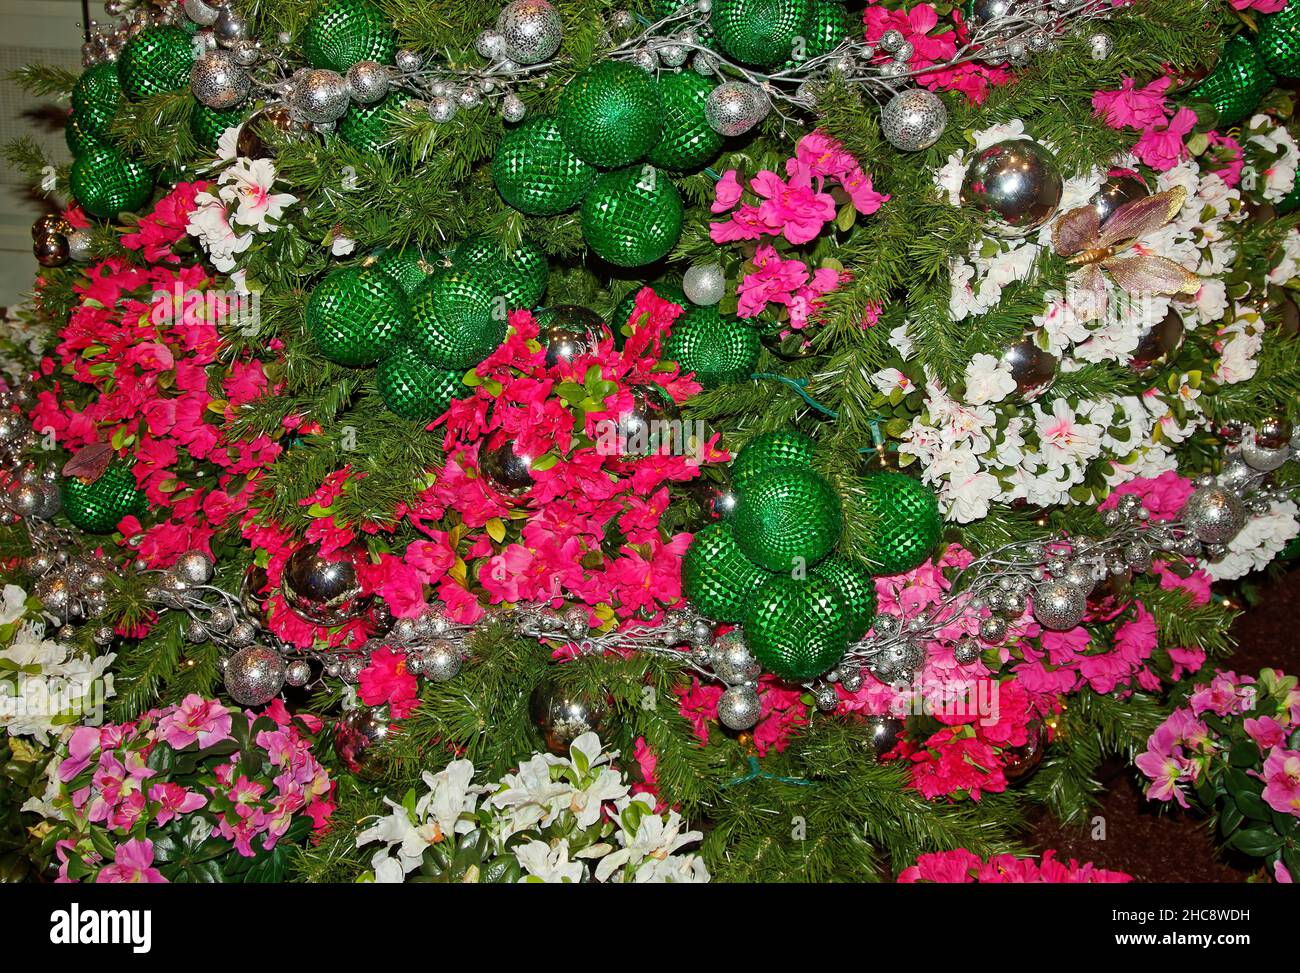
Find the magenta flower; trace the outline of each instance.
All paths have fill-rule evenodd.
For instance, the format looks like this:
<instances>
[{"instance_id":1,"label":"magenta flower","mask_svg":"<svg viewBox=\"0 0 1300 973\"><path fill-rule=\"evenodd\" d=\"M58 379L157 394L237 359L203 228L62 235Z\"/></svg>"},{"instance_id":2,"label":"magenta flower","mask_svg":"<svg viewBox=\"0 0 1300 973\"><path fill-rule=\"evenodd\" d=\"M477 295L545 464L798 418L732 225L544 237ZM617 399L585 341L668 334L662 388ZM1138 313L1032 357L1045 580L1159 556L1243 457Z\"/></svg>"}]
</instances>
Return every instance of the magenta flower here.
<instances>
[{"instance_id":1,"label":"magenta flower","mask_svg":"<svg viewBox=\"0 0 1300 973\"><path fill-rule=\"evenodd\" d=\"M1118 91L1095 91L1092 101L1094 113L1114 129L1131 128L1141 130L1149 130L1164 123L1168 116L1164 94L1172 82L1167 76L1157 79L1141 89L1136 88L1134 79L1125 76Z\"/></svg>"},{"instance_id":2,"label":"magenta flower","mask_svg":"<svg viewBox=\"0 0 1300 973\"><path fill-rule=\"evenodd\" d=\"M153 843L147 839L131 839L116 846L114 863L101 869L96 879L96 883L166 883L167 879L153 866L154 856Z\"/></svg>"},{"instance_id":3,"label":"magenta flower","mask_svg":"<svg viewBox=\"0 0 1300 973\"><path fill-rule=\"evenodd\" d=\"M788 182L769 170L761 170L750 182L750 187L763 201L758 208L758 218L770 233L783 235L788 242L796 245L806 243L817 238L826 222L835 218L835 201L827 194L814 190L806 175L801 175Z\"/></svg>"},{"instance_id":4,"label":"magenta flower","mask_svg":"<svg viewBox=\"0 0 1300 973\"><path fill-rule=\"evenodd\" d=\"M201 750L231 738L231 714L220 702L203 698L196 694L190 694L176 708L161 719L158 726L158 738L179 751L197 741Z\"/></svg>"},{"instance_id":5,"label":"magenta flower","mask_svg":"<svg viewBox=\"0 0 1300 973\"><path fill-rule=\"evenodd\" d=\"M736 169L730 169L725 172L715 185L715 200L711 206L711 213L719 214L734 208L741 198L743 191Z\"/></svg>"},{"instance_id":6,"label":"magenta flower","mask_svg":"<svg viewBox=\"0 0 1300 973\"><path fill-rule=\"evenodd\" d=\"M1274 747L1269 753L1264 763L1262 777L1266 783L1260 797L1275 811L1300 817L1300 751L1287 750L1281 747Z\"/></svg>"},{"instance_id":7,"label":"magenta flower","mask_svg":"<svg viewBox=\"0 0 1300 973\"><path fill-rule=\"evenodd\" d=\"M1168 124L1161 128L1147 128L1134 146L1133 152L1143 163L1160 172L1167 171L1190 156L1186 143L1186 138L1198 121L1196 113L1185 107L1178 110Z\"/></svg>"}]
</instances>

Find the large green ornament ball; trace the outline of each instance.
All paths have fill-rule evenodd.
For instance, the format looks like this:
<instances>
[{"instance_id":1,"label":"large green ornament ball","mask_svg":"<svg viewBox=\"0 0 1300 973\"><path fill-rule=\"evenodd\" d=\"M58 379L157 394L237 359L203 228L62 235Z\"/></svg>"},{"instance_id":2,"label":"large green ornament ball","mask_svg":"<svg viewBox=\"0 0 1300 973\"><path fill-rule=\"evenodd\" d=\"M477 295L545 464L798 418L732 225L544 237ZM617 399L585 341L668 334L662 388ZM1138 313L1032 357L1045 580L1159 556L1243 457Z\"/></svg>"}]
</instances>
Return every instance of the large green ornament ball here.
<instances>
[{"instance_id":1,"label":"large green ornament ball","mask_svg":"<svg viewBox=\"0 0 1300 973\"><path fill-rule=\"evenodd\" d=\"M561 136L558 122L553 117L538 117L527 121L505 135L499 145L492 163L492 175L498 191L507 204L525 214L542 216L559 214L577 206L589 190L596 175L595 169L572 152Z\"/></svg>"},{"instance_id":2,"label":"large green ornament ball","mask_svg":"<svg viewBox=\"0 0 1300 973\"><path fill-rule=\"evenodd\" d=\"M69 520L81 530L92 533L107 533L113 531L124 517L142 512L146 505L145 495L137 490L135 477L129 467L120 463L112 463L99 478L91 482L78 478L67 478L62 485L62 508Z\"/></svg>"},{"instance_id":3,"label":"large green ornament ball","mask_svg":"<svg viewBox=\"0 0 1300 973\"><path fill-rule=\"evenodd\" d=\"M728 523L714 523L696 532L682 562L682 590L684 595L700 612L717 621L737 622L742 619L748 598L771 576L745 557L739 547Z\"/></svg>"},{"instance_id":4,"label":"large green ornament ball","mask_svg":"<svg viewBox=\"0 0 1300 973\"><path fill-rule=\"evenodd\" d=\"M814 569L813 576L825 579L835 586L841 595L848 613L848 636L851 641L857 641L871 628L877 609L877 596L873 579L869 571L858 561L832 553Z\"/></svg>"},{"instance_id":5,"label":"large green ornament ball","mask_svg":"<svg viewBox=\"0 0 1300 973\"><path fill-rule=\"evenodd\" d=\"M399 343L388 356L380 361L376 370L376 382L379 391L388 409L403 418L430 423L445 412L453 399L467 391L462 382L462 371L434 368L418 351L403 343Z\"/></svg>"},{"instance_id":6,"label":"large green ornament ball","mask_svg":"<svg viewBox=\"0 0 1300 973\"><path fill-rule=\"evenodd\" d=\"M388 276L398 283L405 294L409 296L426 280L429 271L419 248L413 245L403 247L391 247L381 250L367 258L366 266L371 267Z\"/></svg>"},{"instance_id":7,"label":"large green ornament ball","mask_svg":"<svg viewBox=\"0 0 1300 973\"><path fill-rule=\"evenodd\" d=\"M790 466L769 470L753 477L739 496L732 522L736 539L742 551L758 565L774 572L799 573L809 570L836 546L842 529L842 515L839 497L830 483L811 469Z\"/></svg>"},{"instance_id":8,"label":"large green ornament ball","mask_svg":"<svg viewBox=\"0 0 1300 973\"><path fill-rule=\"evenodd\" d=\"M340 139L352 147L364 152L377 153L389 143L394 115L407 101L406 95L391 93L371 105L352 104L338 124L337 131Z\"/></svg>"},{"instance_id":9,"label":"large green ornament ball","mask_svg":"<svg viewBox=\"0 0 1300 973\"><path fill-rule=\"evenodd\" d=\"M1270 15L1259 16L1259 31L1254 42L1264 64L1276 75L1286 78L1300 77L1300 4L1288 3L1280 12Z\"/></svg>"},{"instance_id":10,"label":"large green ornament ball","mask_svg":"<svg viewBox=\"0 0 1300 973\"><path fill-rule=\"evenodd\" d=\"M1275 204L1277 212L1282 215L1286 215L1300 208L1300 176L1295 179L1291 189L1286 196Z\"/></svg>"},{"instance_id":11,"label":"large green ornament ball","mask_svg":"<svg viewBox=\"0 0 1300 973\"><path fill-rule=\"evenodd\" d=\"M802 45L794 44L789 65L794 66L832 51L844 40L853 34L854 26L853 21L842 0L812 0L811 23Z\"/></svg>"},{"instance_id":12,"label":"large green ornament ball","mask_svg":"<svg viewBox=\"0 0 1300 973\"><path fill-rule=\"evenodd\" d=\"M864 515L870 519L868 534L872 539L862 556L877 575L892 575L909 571L923 563L932 553L940 538L942 522L935 493L918 480L899 472L883 470L864 479L862 502Z\"/></svg>"},{"instance_id":13,"label":"large green ornament ball","mask_svg":"<svg viewBox=\"0 0 1300 973\"><path fill-rule=\"evenodd\" d=\"M786 680L809 679L825 673L842 658L848 647L850 613L837 587L825 578L814 575L802 580L783 575L773 575L748 600L743 620L745 642L754 656L766 671Z\"/></svg>"},{"instance_id":14,"label":"large green ornament ball","mask_svg":"<svg viewBox=\"0 0 1300 973\"><path fill-rule=\"evenodd\" d=\"M810 468L816 444L812 438L795 430L787 429L762 433L752 438L739 452L730 468L730 477L733 488L740 491L761 474L770 470L790 466Z\"/></svg>"},{"instance_id":15,"label":"large green ornament ball","mask_svg":"<svg viewBox=\"0 0 1300 973\"><path fill-rule=\"evenodd\" d=\"M505 304L498 300L493 287L475 272L465 269L454 268L437 270L412 294L410 324L407 333L407 342L435 368L463 371L479 363L500 345L505 336L507 325Z\"/></svg>"},{"instance_id":16,"label":"large green ornament ball","mask_svg":"<svg viewBox=\"0 0 1300 973\"><path fill-rule=\"evenodd\" d=\"M536 307L545 291L549 274L549 262L541 249L529 241L523 241L512 252L506 253L497 241L481 236L464 240L457 249L454 260L459 265L477 272L482 279L491 283L498 293L505 297L509 309Z\"/></svg>"},{"instance_id":17,"label":"large green ornament ball","mask_svg":"<svg viewBox=\"0 0 1300 973\"><path fill-rule=\"evenodd\" d=\"M105 62L89 67L77 81L71 92L72 112L85 132L101 137L106 133L122 99L121 85L116 64Z\"/></svg>"},{"instance_id":18,"label":"large green ornament ball","mask_svg":"<svg viewBox=\"0 0 1300 973\"><path fill-rule=\"evenodd\" d=\"M191 117L191 130L200 147L210 150L215 150L222 135L230 128L237 128L242 124L247 112L245 108L240 106L226 109L215 109L196 102Z\"/></svg>"},{"instance_id":19,"label":"large green ornament ball","mask_svg":"<svg viewBox=\"0 0 1300 973\"><path fill-rule=\"evenodd\" d=\"M661 132L663 108L659 89L651 75L632 64L614 61L603 61L586 69L573 78L560 96L556 116L564 141L577 156L593 166L612 168L624 166L644 156L657 142Z\"/></svg>"},{"instance_id":20,"label":"large green ornament ball","mask_svg":"<svg viewBox=\"0 0 1300 973\"><path fill-rule=\"evenodd\" d=\"M690 307L674 324L663 349L663 358L676 361L684 373L692 373L706 389L751 377L760 353L760 338L754 330L733 315L723 315L713 306L703 307Z\"/></svg>"},{"instance_id":21,"label":"large green ornament ball","mask_svg":"<svg viewBox=\"0 0 1300 973\"><path fill-rule=\"evenodd\" d=\"M313 67L345 72L357 61L371 60L386 64L392 64L396 51L396 35L388 18L379 7L365 0L325 0L311 14L302 38L304 54Z\"/></svg>"},{"instance_id":22,"label":"large green ornament ball","mask_svg":"<svg viewBox=\"0 0 1300 973\"><path fill-rule=\"evenodd\" d=\"M122 91L130 100L139 100L159 94L188 88L194 55L193 40L182 28L170 26L148 27L126 42L118 59L117 68Z\"/></svg>"},{"instance_id":23,"label":"large green ornament ball","mask_svg":"<svg viewBox=\"0 0 1300 973\"><path fill-rule=\"evenodd\" d=\"M647 154L647 160L657 166L679 172L696 170L710 162L720 150L724 140L709 124L705 112L706 99L714 87L713 82L694 71L663 75L658 81L663 107L663 125L660 140Z\"/></svg>"},{"instance_id":24,"label":"large green ornament ball","mask_svg":"<svg viewBox=\"0 0 1300 973\"><path fill-rule=\"evenodd\" d=\"M306 309L306 324L325 357L340 364L354 367L371 366L391 351L409 325L407 297L400 284L387 274L373 267L339 269L332 272L313 290Z\"/></svg>"},{"instance_id":25,"label":"large green ornament ball","mask_svg":"<svg viewBox=\"0 0 1300 973\"><path fill-rule=\"evenodd\" d=\"M1237 124L1252 112L1265 92L1273 85L1276 79L1252 43L1241 35L1235 35L1225 44L1219 60L1211 74L1201 81L1188 95L1189 100L1211 103L1218 113L1217 123L1220 127Z\"/></svg>"},{"instance_id":26,"label":"large green ornament ball","mask_svg":"<svg viewBox=\"0 0 1300 973\"><path fill-rule=\"evenodd\" d=\"M600 175L584 200L581 210L581 225L586 243L599 257L619 267L636 267L651 263L665 256L678 241L683 224L683 204L672 179L647 164L614 171Z\"/></svg>"},{"instance_id":27,"label":"large green ornament ball","mask_svg":"<svg viewBox=\"0 0 1300 973\"><path fill-rule=\"evenodd\" d=\"M76 114L69 116L65 124L65 137L67 145L73 157L77 158L92 148L105 145L99 136L90 131Z\"/></svg>"},{"instance_id":28,"label":"large green ornament ball","mask_svg":"<svg viewBox=\"0 0 1300 973\"><path fill-rule=\"evenodd\" d=\"M116 149L100 144L89 147L74 161L70 174L70 185L73 196L88 214L104 219L112 219L122 212L139 209L149 199L153 185L152 177L140 162L123 157Z\"/></svg>"},{"instance_id":29,"label":"large green ornament ball","mask_svg":"<svg viewBox=\"0 0 1300 973\"><path fill-rule=\"evenodd\" d=\"M808 38L813 22L811 0L714 0L710 22L722 50L739 61L761 67L776 65L791 58L796 50L796 38Z\"/></svg>"}]
</instances>

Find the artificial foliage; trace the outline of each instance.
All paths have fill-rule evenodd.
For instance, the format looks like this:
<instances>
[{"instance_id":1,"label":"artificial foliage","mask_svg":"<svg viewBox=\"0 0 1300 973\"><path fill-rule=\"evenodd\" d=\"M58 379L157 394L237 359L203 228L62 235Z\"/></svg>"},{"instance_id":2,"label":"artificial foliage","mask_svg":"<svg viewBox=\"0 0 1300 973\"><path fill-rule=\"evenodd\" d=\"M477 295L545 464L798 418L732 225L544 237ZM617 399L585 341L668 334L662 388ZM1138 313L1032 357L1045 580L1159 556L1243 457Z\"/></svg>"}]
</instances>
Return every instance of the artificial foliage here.
<instances>
[{"instance_id":1,"label":"artificial foliage","mask_svg":"<svg viewBox=\"0 0 1300 973\"><path fill-rule=\"evenodd\" d=\"M1270 868L1294 868L1295 806L1279 806L1294 745L1294 680L1261 675L1267 713L1290 737L1236 721L1263 708L1219 706L1209 726L1228 746L1185 732L1213 670L1231 668L1232 586L1279 559L1298 532L1294 462L1269 473L1278 491L1210 560L1167 550L1097 581L1080 624L1059 632L1039 623L1010 587L978 618L949 618L888 681L844 652L949 600L1007 544L1104 535L1133 496L1151 525L1175 521L1201 475L1221 473L1245 429L1300 421L1300 223L1293 93L1295 4L1137 0L1023 60L948 62L970 35L952 3L714 0L698 45L754 70L791 71L850 37L870 43L873 70L895 59L943 103L947 124L927 148L906 152L887 138L874 88L839 71L779 103L748 131L725 139L704 114L716 78L687 63L650 71L610 48L681 5L633 2L634 27L619 27L607 0L559 0L561 47L519 92L526 114L508 122L496 90L458 99L451 120L435 121L424 96L403 88L314 126L292 116L266 85L236 109L210 110L188 91L194 39L180 19L139 29L116 58L75 73L32 65L17 80L67 107L72 166L50 167L33 139L11 144L6 156L63 214L78 257L43 268L31 302L3 331L7 411L53 437L47 468L108 450L107 473L55 480L63 505L50 521L115 563L93 620L59 629L47 677L109 667L108 717L126 736L0 722L0 869L13 876L326 881L575 878L586 873L555 851L669 832L661 856L689 855L677 876L732 881L924 880L952 855L983 876L1034 852L1025 825L1044 809L1068 827L1087 823L1108 759L1214 817L1222 839ZM475 45L501 12L498 2L265 1L238 6L289 72L375 61L414 76L484 61ZM1186 202L1126 252L1068 252L1044 229L1016 239L997 236L961 193L970 160L992 145L1026 137L1048 147L1064 188L1058 216L1087 205L1116 171ZM212 578L277 646L314 654L309 677L258 713L230 706L226 654L157 581L188 550L211 554ZM591 649L688 606L744 640L760 668L746 682L762 704L751 727L732 730L722 716L731 688L703 677L692 653ZM136 827L88 814L78 753L138 748L153 736L166 800L210 799ZM1152 323L1135 311L1112 328L1067 312L1081 282L1117 297L1116 261L1157 254L1198 279L1198 291L1156 295L1155 320L1176 313L1182 341L1139 352ZM554 774L575 792L595 785L597 754L618 783L610 821L577 823L559 812L506 837L481 826L523 769ZM58 586L35 578L31 518L6 516L0 535L7 584L0 656L19 669L53 632L24 628ZM224 765L236 759L270 782L277 757L259 733L280 734L305 773L278 836L241 834ZM346 554L356 569L355 613L328 627L295 610L289 559L304 545ZM528 705L537 688L599 703L602 725L571 753L549 753ZM435 679L400 634L431 619L467 630L454 676ZM448 841L409 861L374 824L429 828L433 793L468 802L445 820ZM628 443L646 415L665 421L678 445L661 452ZM946 711L950 692L999 693L998 715ZM656 875L655 856L612 855L600 876ZM561 629L526 633L512 609L549 604ZM1010 363L1028 342L1051 368L1029 380ZM45 481L17 460L5 475L6 497ZM705 302L693 271L717 267L722 295ZM211 739L172 730L182 710L202 717ZM182 826L188 816L215 829L197 845ZM364 644L370 653L353 673L341 661Z\"/></svg>"}]
</instances>

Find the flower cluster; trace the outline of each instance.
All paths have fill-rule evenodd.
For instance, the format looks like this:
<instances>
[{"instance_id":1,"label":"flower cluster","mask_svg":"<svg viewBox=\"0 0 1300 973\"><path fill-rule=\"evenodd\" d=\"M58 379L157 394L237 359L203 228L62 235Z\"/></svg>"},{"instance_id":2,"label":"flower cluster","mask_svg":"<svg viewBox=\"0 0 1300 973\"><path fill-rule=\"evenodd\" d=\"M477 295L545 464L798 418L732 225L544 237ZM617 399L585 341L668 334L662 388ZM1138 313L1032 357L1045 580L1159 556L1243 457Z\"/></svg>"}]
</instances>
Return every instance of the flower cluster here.
<instances>
[{"instance_id":1,"label":"flower cluster","mask_svg":"<svg viewBox=\"0 0 1300 973\"><path fill-rule=\"evenodd\" d=\"M1125 873L1100 868L1090 862L1081 865L1073 858L1066 864L1056 859L1054 850L1046 850L1041 859L1023 858L1008 854L994 855L985 859L963 848L919 855L917 863L904 870L897 879L902 883L916 883L921 882L959 884L980 883L990 884L1023 883L1126 883L1133 879Z\"/></svg>"},{"instance_id":2,"label":"flower cluster","mask_svg":"<svg viewBox=\"0 0 1300 973\"><path fill-rule=\"evenodd\" d=\"M269 881L283 866L280 846L302 842L313 829L323 829L333 809L331 778L312 755L309 733L319 730L321 722L312 717L292 718L279 700L260 714L230 710L220 703L193 694L177 705L148 711L132 723L77 727L68 737L58 760L51 762L47 795L24 806L47 816L46 840L60 862L59 881L143 882L235 880L253 875Z\"/></svg>"},{"instance_id":3,"label":"flower cluster","mask_svg":"<svg viewBox=\"0 0 1300 973\"><path fill-rule=\"evenodd\" d=\"M188 216L185 229L199 241L217 270L227 272L235 270L238 264L236 257L248 250L257 235L273 234L286 208L298 200L293 194L275 192L276 170L269 159L235 158L218 176L216 192L203 191L195 197L196 206Z\"/></svg>"},{"instance_id":4,"label":"flower cluster","mask_svg":"<svg viewBox=\"0 0 1300 973\"><path fill-rule=\"evenodd\" d=\"M105 701L115 695L112 673L107 672L115 657L112 653L89 658L65 642L45 638L45 624L36 605L22 588L8 583L3 590L3 602L0 606L0 726L9 736L29 736L44 747L69 724L95 714Z\"/></svg>"},{"instance_id":5,"label":"flower cluster","mask_svg":"<svg viewBox=\"0 0 1300 973\"><path fill-rule=\"evenodd\" d=\"M681 848L701 841L701 832L685 830L685 823L676 811L656 812L653 796L633 793L622 773L610 765L617 753L604 753L595 733L585 733L572 743L568 757L538 753L495 784L474 784L475 766L468 760L454 760L441 773L423 773L426 793L409 792L401 803L384 798L392 812L356 836L357 847L379 843L363 881L402 882L414 872L433 879L478 882L575 882L697 883L709 881L709 872L697 854L678 854Z\"/></svg>"},{"instance_id":6,"label":"flower cluster","mask_svg":"<svg viewBox=\"0 0 1300 973\"><path fill-rule=\"evenodd\" d=\"M1229 847L1268 862L1278 880L1289 881L1300 865L1295 839L1300 833L1300 752L1296 730L1300 729L1300 694L1296 677L1266 668L1255 678L1217 669L1208 683L1197 683L1182 706L1176 708L1147 741L1147 748L1136 760L1137 767L1149 780L1147 799L1190 806L1189 798L1206 811L1217 811L1221 835Z\"/></svg>"}]
</instances>

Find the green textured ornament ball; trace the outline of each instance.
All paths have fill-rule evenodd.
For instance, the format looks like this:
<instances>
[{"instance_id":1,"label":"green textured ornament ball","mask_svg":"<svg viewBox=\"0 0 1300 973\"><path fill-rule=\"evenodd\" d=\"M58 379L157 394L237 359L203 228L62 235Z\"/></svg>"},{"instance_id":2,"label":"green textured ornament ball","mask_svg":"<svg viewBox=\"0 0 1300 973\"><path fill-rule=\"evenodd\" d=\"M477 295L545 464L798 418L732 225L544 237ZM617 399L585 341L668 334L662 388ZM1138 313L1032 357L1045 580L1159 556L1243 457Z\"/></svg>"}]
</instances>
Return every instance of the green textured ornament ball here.
<instances>
[{"instance_id":1,"label":"green textured ornament ball","mask_svg":"<svg viewBox=\"0 0 1300 973\"><path fill-rule=\"evenodd\" d=\"M396 53L396 35L388 18L379 7L365 0L327 0L312 11L302 37L303 52L313 67L327 69L342 73L358 61L369 60L391 65Z\"/></svg>"},{"instance_id":2,"label":"green textured ornament ball","mask_svg":"<svg viewBox=\"0 0 1300 973\"><path fill-rule=\"evenodd\" d=\"M803 680L821 675L838 663L847 650L849 638L849 611L837 587L825 578L813 575L801 580L784 575L776 575L769 578L748 600L743 620L745 642L764 670L786 680Z\"/></svg>"},{"instance_id":3,"label":"green textured ornament ball","mask_svg":"<svg viewBox=\"0 0 1300 973\"><path fill-rule=\"evenodd\" d=\"M240 107L221 109L215 109L196 102L191 117L191 130L198 144L205 149L215 150L218 146L221 137L229 128L239 128L247 114L246 108Z\"/></svg>"},{"instance_id":4,"label":"green textured ornament ball","mask_svg":"<svg viewBox=\"0 0 1300 973\"><path fill-rule=\"evenodd\" d=\"M352 147L364 152L377 153L390 142L392 135L391 128L395 114L407 101L406 95L391 93L371 105L352 104L338 124L337 131L340 139Z\"/></svg>"},{"instance_id":5,"label":"green textured ornament ball","mask_svg":"<svg viewBox=\"0 0 1300 973\"><path fill-rule=\"evenodd\" d=\"M85 211L91 215L104 219L114 218L121 212L139 209L150 197L153 185L152 178L144 166L134 160L123 157L117 150L101 144L89 148L74 161L70 174L70 185L73 196Z\"/></svg>"},{"instance_id":6,"label":"green textured ornament ball","mask_svg":"<svg viewBox=\"0 0 1300 973\"><path fill-rule=\"evenodd\" d=\"M129 467L120 463L111 463L103 474L92 482L73 477L64 480L61 488L63 512L75 526L86 532L101 534L113 531L124 517L142 512L146 506L145 495L137 490L135 477Z\"/></svg>"},{"instance_id":7,"label":"green textured ornament ball","mask_svg":"<svg viewBox=\"0 0 1300 973\"><path fill-rule=\"evenodd\" d=\"M467 269L453 268L437 270L412 294L410 321L407 336L408 343L436 368L463 371L479 363L501 344L507 329L506 309L496 295L492 286L476 273Z\"/></svg>"},{"instance_id":8,"label":"green textured ornament ball","mask_svg":"<svg viewBox=\"0 0 1300 973\"><path fill-rule=\"evenodd\" d=\"M811 0L713 0L711 23L719 45L724 52L744 63L761 67L776 65L791 58L796 51L796 38L808 38L813 21Z\"/></svg>"},{"instance_id":9,"label":"green textured ornament ball","mask_svg":"<svg viewBox=\"0 0 1300 973\"><path fill-rule=\"evenodd\" d=\"M731 465L730 476L733 488L739 491L759 475L772 469L792 466L810 468L816 444L812 438L795 430L786 429L762 433L752 438L740 451Z\"/></svg>"},{"instance_id":10,"label":"green textured ornament ball","mask_svg":"<svg viewBox=\"0 0 1300 973\"><path fill-rule=\"evenodd\" d=\"M578 205L591 187L597 171L573 153L562 138L558 122L552 117L538 117L525 122L504 136L493 158L492 175L498 191L507 204L525 214L542 216L562 213Z\"/></svg>"},{"instance_id":11,"label":"green textured ornament ball","mask_svg":"<svg viewBox=\"0 0 1300 973\"><path fill-rule=\"evenodd\" d=\"M411 295L428 277L428 267L418 247L411 245L406 247L390 247L379 251L367 259L366 266L371 267L388 276L398 283L406 295Z\"/></svg>"},{"instance_id":12,"label":"green textured ornament ball","mask_svg":"<svg viewBox=\"0 0 1300 973\"><path fill-rule=\"evenodd\" d=\"M658 142L647 154L647 161L663 168L681 172L699 169L714 159L723 145L724 138L709 125L705 111L708 96L715 86L713 82L694 71L663 75L658 81L663 107L662 133Z\"/></svg>"},{"instance_id":13,"label":"green textured ornament ball","mask_svg":"<svg viewBox=\"0 0 1300 973\"><path fill-rule=\"evenodd\" d=\"M854 30L853 20L842 0L811 0L811 22L802 46L794 45L793 56L786 64L792 67L811 59L831 52L844 40L852 35Z\"/></svg>"},{"instance_id":14,"label":"green textured ornament ball","mask_svg":"<svg viewBox=\"0 0 1300 973\"><path fill-rule=\"evenodd\" d=\"M848 638L852 641L858 641L869 630L874 620L877 608L877 596L873 579L869 571L858 561L839 555L831 554L814 569L814 576L826 579L837 589L842 597L848 613Z\"/></svg>"},{"instance_id":15,"label":"green textured ornament ball","mask_svg":"<svg viewBox=\"0 0 1300 973\"><path fill-rule=\"evenodd\" d=\"M65 124L65 139L69 150L75 159L94 147L106 145L99 136L87 129L78 116L74 114L69 116Z\"/></svg>"},{"instance_id":16,"label":"green textured ornament ball","mask_svg":"<svg viewBox=\"0 0 1300 973\"><path fill-rule=\"evenodd\" d=\"M1292 187L1288 194L1276 204L1276 209L1279 214L1286 215L1296 210L1300 205L1300 176L1294 182Z\"/></svg>"},{"instance_id":17,"label":"green textured ornament ball","mask_svg":"<svg viewBox=\"0 0 1300 973\"><path fill-rule=\"evenodd\" d=\"M682 591L685 596L700 612L717 621L737 622L742 619L748 599L770 576L746 557L741 550L728 523L714 523L696 532L682 562Z\"/></svg>"},{"instance_id":18,"label":"green textured ornament ball","mask_svg":"<svg viewBox=\"0 0 1300 973\"><path fill-rule=\"evenodd\" d=\"M662 124L662 105L659 88L651 75L627 62L603 61L586 69L571 80L560 97L556 117L565 143L580 158L593 166L612 168L624 166L644 156L658 141Z\"/></svg>"},{"instance_id":19,"label":"green textured ornament ball","mask_svg":"<svg viewBox=\"0 0 1300 973\"><path fill-rule=\"evenodd\" d=\"M1254 109L1265 92L1275 83L1276 79L1252 43L1241 35L1235 35L1225 44L1219 60L1211 74L1190 91L1187 99L1197 102L1209 102L1217 111L1217 124L1221 126L1234 125L1246 118Z\"/></svg>"},{"instance_id":20,"label":"green textured ornament ball","mask_svg":"<svg viewBox=\"0 0 1300 973\"><path fill-rule=\"evenodd\" d=\"M715 306L697 307L689 308L674 324L663 349L663 358L676 361L684 373L693 373L697 381L707 388L745 379L752 375L760 353L760 339L756 332L735 316L720 314Z\"/></svg>"},{"instance_id":21,"label":"green textured ornament ball","mask_svg":"<svg viewBox=\"0 0 1300 973\"><path fill-rule=\"evenodd\" d=\"M462 381L463 373L456 370L439 369L433 366L416 350L405 344L398 344L389 356L381 360L376 369L376 384L381 396L389 410L404 418L429 423L445 412L453 399L458 397L467 390Z\"/></svg>"},{"instance_id":22,"label":"green textured ornament ball","mask_svg":"<svg viewBox=\"0 0 1300 973\"><path fill-rule=\"evenodd\" d=\"M1265 66L1275 74L1286 79L1300 77L1300 4L1288 3L1282 10L1275 14L1259 16L1259 31L1255 39L1255 45Z\"/></svg>"},{"instance_id":23,"label":"green textured ornament ball","mask_svg":"<svg viewBox=\"0 0 1300 973\"><path fill-rule=\"evenodd\" d=\"M739 496L732 522L736 539L742 551L757 564L771 571L788 573L809 570L836 546L842 529L842 515L839 497L830 483L812 469L790 466L760 473L751 479Z\"/></svg>"},{"instance_id":24,"label":"green textured ornament ball","mask_svg":"<svg viewBox=\"0 0 1300 973\"><path fill-rule=\"evenodd\" d=\"M371 365L390 353L409 325L408 298L400 285L390 276L373 267L339 269L332 272L313 290L306 309L306 324L325 358L354 368Z\"/></svg>"},{"instance_id":25,"label":"green textured ornament ball","mask_svg":"<svg viewBox=\"0 0 1300 973\"><path fill-rule=\"evenodd\" d=\"M600 175L583 201L580 218L584 238L593 252L606 261L620 267L636 267L652 263L666 255L676 243L680 235L683 221L683 205L676 187L668 176L650 165L629 167Z\"/></svg>"},{"instance_id":26,"label":"green textured ornament ball","mask_svg":"<svg viewBox=\"0 0 1300 973\"><path fill-rule=\"evenodd\" d=\"M71 92L71 101L73 113L84 130L91 135L102 136L106 134L121 102L122 93L117 64L105 62L89 67L77 81Z\"/></svg>"},{"instance_id":27,"label":"green textured ornament ball","mask_svg":"<svg viewBox=\"0 0 1300 973\"><path fill-rule=\"evenodd\" d=\"M861 503L864 516L869 519L867 535L872 539L863 552L864 559L877 575L892 575L909 571L923 563L932 553L940 538L942 527L937 498L933 491L918 480L899 472L883 471L867 477L863 482Z\"/></svg>"},{"instance_id":28,"label":"green textured ornament ball","mask_svg":"<svg viewBox=\"0 0 1300 973\"><path fill-rule=\"evenodd\" d=\"M131 100L138 100L164 93L188 88L194 56L193 40L182 28L170 26L148 27L126 42L118 59L117 66L122 92Z\"/></svg>"},{"instance_id":29,"label":"green textured ornament ball","mask_svg":"<svg viewBox=\"0 0 1300 973\"><path fill-rule=\"evenodd\" d=\"M454 262L477 272L482 279L491 283L498 293L505 297L508 309L533 308L539 303L545 291L549 274L548 260L539 247L528 241L522 241L512 252L506 253L498 242L486 237L474 237L462 242L455 252Z\"/></svg>"}]
</instances>

